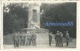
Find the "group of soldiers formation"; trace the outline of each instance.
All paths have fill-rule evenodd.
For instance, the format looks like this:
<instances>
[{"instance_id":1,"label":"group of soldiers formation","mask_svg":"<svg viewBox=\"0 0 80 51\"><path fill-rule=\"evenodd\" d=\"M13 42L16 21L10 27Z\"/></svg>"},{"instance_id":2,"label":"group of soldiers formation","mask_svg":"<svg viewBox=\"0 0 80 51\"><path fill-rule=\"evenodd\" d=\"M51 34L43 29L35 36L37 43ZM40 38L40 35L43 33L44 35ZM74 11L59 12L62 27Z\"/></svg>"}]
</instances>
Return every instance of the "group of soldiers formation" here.
<instances>
[{"instance_id":1,"label":"group of soldiers formation","mask_svg":"<svg viewBox=\"0 0 80 51\"><path fill-rule=\"evenodd\" d=\"M27 32L27 35L24 31L24 33L16 32L18 33L14 33L13 36L14 47L19 47L21 45L26 46L24 45L29 46L36 46L36 41L37 37L35 33L33 32ZM64 40L63 33L58 31L57 32L55 36L55 40L57 48L58 47L62 47L63 45L63 38ZM69 39L70 37L68 31L66 31L65 39L66 41L66 46L70 45L69 44ZM49 34L49 46L51 46L52 42L52 36L53 35ZM44 36L44 38L45 38L45 37Z\"/></svg>"},{"instance_id":2,"label":"group of soldiers formation","mask_svg":"<svg viewBox=\"0 0 80 51\"><path fill-rule=\"evenodd\" d=\"M32 33L34 32L28 32L27 35L24 31L24 33L16 32L18 33L14 33L13 38L14 47L19 47L21 45L26 46L24 45L28 46L32 46L30 45L35 46L36 46L36 34Z\"/></svg>"},{"instance_id":3,"label":"group of soldiers formation","mask_svg":"<svg viewBox=\"0 0 80 51\"><path fill-rule=\"evenodd\" d=\"M66 46L70 45L69 44L70 37L68 32L67 30L64 38L63 34L64 33L57 31L56 35L55 36L56 47L63 47L63 44L64 40L63 42L64 39L65 38ZM52 38L52 37L49 33L49 46L51 46Z\"/></svg>"}]
</instances>

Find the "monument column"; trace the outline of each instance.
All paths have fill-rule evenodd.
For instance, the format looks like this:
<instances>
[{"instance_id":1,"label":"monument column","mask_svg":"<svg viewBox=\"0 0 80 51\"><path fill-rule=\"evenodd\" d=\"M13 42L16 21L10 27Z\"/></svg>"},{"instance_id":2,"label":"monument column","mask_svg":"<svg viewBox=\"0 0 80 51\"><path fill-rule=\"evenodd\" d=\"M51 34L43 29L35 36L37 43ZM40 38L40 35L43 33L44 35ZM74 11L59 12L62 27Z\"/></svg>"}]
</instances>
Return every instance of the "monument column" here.
<instances>
[{"instance_id":1,"label":"monument column","mask_svg":"<svg viewBox=\"0 0 80 51\"><path fill-rule=\"evenodd\" d=\"M31 24L30 24L32 16L32 5L30 3L28 6L28 28L31 28Z\"/></svg>"},{"instance_id":2,"label":"monument column","mask_svg":"<svg viewBox=\"0 0 80 51\"><path fill-rule=\"evenodd\" d=\"M40 28L40 5L35 3L31 4L29 4L28 11L28 28L32 28L37 29L35 28Z\"/></svg>"}]
</instances>

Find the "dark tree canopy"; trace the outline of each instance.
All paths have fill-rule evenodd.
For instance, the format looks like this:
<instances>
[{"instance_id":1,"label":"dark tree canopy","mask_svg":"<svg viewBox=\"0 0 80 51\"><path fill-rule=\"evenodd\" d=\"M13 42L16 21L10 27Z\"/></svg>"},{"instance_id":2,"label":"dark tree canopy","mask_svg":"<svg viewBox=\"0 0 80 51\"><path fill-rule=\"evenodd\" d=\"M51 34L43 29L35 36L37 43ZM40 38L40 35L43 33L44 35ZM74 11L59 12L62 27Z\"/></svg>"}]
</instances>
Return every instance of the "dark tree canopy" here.
<instances>
[{"instance_id":1,"label":"dark tree canopy","mask_svg":"<svg viewBox=\"0 0 80 51\"><path fill-rule=\"evenodd\" d=\"M4 10L2 11L4 11L3 15L4 15L3 19L5 20L3 20L4 24L4 31L3 29L5 35L6 34L12 33L16 31L19 31L23 28L27 27L27 23L28 13L28 7L23 7L23 6L22 2L21 4L17 3L12 3L14 4L10 4L6 6L4 6ZM5 13L6 8L8 8L9 12L6 11Z\"/></svg>"},{"instance_id":2,"label":"dark tree canopy","mask_svg":"<svg viewBox=\"0 0 80 51\"><path fill-rule=\"evenodd\" d=\"M65 33L65 31L69 31L69 32L72 37L76 37L76 3L66 3L54 4L50 4L44 3L43 5L42 3L41 10L44 10L44 14L42 14L41 19L41 25L43 25L42 27L45 28L49 29L49 31L53 33L54 35L58 29L59 31L63 32L64 35ZM45 21L46 22L69 22L67 21L71 21L75 24L72 26L44 26Z\"/></svg>"}]
</instances>

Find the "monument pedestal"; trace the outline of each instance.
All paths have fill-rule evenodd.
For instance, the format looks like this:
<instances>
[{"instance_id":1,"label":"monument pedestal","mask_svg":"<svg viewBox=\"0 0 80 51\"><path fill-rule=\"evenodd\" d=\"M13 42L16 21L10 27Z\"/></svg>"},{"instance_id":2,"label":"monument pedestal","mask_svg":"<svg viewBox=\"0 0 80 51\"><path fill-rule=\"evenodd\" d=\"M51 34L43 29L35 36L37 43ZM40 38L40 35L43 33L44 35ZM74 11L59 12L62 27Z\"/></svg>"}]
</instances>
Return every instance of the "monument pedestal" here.
<instances>
[{"instance_id":1,"label":"monument pedestal","mask_svg":"<svg viewBox=\"0 0 80 51\"><path fill-rule=\"evenodd\" d=\"M35 35L37 35L37 37L36 42L37 46L49 46L49 38L48 33L40 33Z\"/></svg>"},{"instance_id":2,"label":"monument pedestal","mask_svg":"<svg viewBox=\"0 0 80 51\"><path fill-rule=\"evenodd\" d=\"M35 32L36 36L37 36L36 43L37 46L49 46L49 31L47 29L43 29L39 28L41 29L27 29L27 31L31 31Z\"/></svg>"}]
</instances>

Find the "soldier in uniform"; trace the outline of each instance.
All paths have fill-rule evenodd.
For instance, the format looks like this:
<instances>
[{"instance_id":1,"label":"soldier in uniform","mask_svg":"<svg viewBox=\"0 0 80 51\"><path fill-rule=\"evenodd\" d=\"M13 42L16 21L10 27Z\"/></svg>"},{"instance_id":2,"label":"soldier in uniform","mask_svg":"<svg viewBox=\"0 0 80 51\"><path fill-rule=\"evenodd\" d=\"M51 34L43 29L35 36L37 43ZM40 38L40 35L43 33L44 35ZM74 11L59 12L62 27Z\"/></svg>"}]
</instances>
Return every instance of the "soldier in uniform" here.
<instances>
[{"instance_id":1,"label":"soldier in uniform","mask_svg":"<svg viewBox=\"0 0 80 51\"><path fill-rule=\"evenodd\" d=\"M27 37L28 33L26 33L25 36L25 45L28 45L28 41Z\"/></svg>"},{"instance_id":2,"label":"soldier in uniform","mask_svg":"<svg viewBox=\"0 0 80 51\"><path fill-rule=\"evenodd\" d=\"M36 38L37 38L35 33L33 31L32 34L32 38L31 36L32 41L32 45L35 46L36 46Z\"/></svg>"},{"instance_id":3,"label":"soldier in uniform","mask_svg":"<svg viewBox=\"0 0 80 51\"><path fill-rule=\"evenodd\" d=\"M28 31L27 35L26 39L27 37L26 42L27 40L26 45L29 45L30 47L31 43L31 33L29 32Z\"/></svg>"},{"instance_id":4,"label":"soldier in uniform","mask_svg":"<svg viewBox=\"0 0 80 51\"><path fill-rule=\"evenodd\" d=\"M25 41L26 37L25 35L26 33L24 31L23 36L23 45L25 45Z\"/></svg>"},{"instance_id":5,"label":"soldier in uniform","mask_svg":"<svg viewBox=\"0 0 80 51\"><path fill-rule=\"evenodd\" d=\"M58 30L55 36L56 46L59 46L60 44L60 32Z\"/></svg>"},{"instance_id":6,"label":"soldier in uniform","mask_svg":"<svg viewBox=\"0 0 80 51\"><path fill-rule=\"evenodd\" d=\"M52 39L51 32L49 35L49 46L51 46Z\"/></svg>"},{"instance_id":7,"label":"soldier in uniform","mask_svg":"<svg viewBox=\"0 0 80 51\"><path fill-rule=\"evenodd\" d=\"M19 47L19 37L18 33L14 33L13 37L14 47Z\"/></svg>"},{"instance_id":8,"label":"soldier in uniform","mask_svg":"<svg viewBox=\"0 0 80 51\"><path fill-rule=\"evenodd\" d=\"M68 31L66 31L66 46L70 45L69 44L69 39L70 37Z\"/></svg>"},{"instance_id":9,"label":"soldier in uniform","mask_svg":"<svg viewBox=\"0 0 80 51\"><path fill-rule=\"evenodd\" d=\"M20 40L21 45L25 45L25 33L21 33L20 39L21 41Z\"/></svg>"},{"instance_id":10,"label":"soldier in uniform","mask_svg":"<svg viewBox=\"0 0 80 51\"><path fill-rule=\"evenodd\" d=\"M61 31L60 34L60 45L63 46L63 35Z\"/></svg>"},{"instance_id":11,"label":"soldier in uniform","mask_svg":"<svg viewBox=\"0 0 80 51\"><path fill-rule=\"evenodd\" d=\"M20 42L19 40L21 46L22 44L22 34L20 34L20 40L19 38Z\"/></svg>"}]
</instances>

